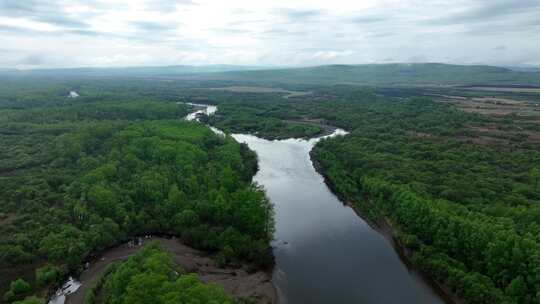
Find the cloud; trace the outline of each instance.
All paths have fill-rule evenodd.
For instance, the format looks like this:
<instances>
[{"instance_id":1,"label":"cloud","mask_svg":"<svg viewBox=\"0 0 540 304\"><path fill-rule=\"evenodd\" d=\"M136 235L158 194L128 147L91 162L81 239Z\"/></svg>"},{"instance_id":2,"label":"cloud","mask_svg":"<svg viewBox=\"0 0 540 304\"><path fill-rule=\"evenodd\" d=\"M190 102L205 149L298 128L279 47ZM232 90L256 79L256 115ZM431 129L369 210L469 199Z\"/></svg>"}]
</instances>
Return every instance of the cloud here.
<instances>
[{"instance_id":1,"label":"cloud","mask_svg":"<svg viewBox=\"0 0 540 304\"><path fill-rule=\"evenodd\" d=\"M156 32L167 31L172 30L177 28L177 24L166 24L158 22L148 21L134 21L136 22L131 22L131 25L137 29L137 30L149 32Z\"/></svg>"},{"instance_id":2,"label":"cloud","mask_svg":"<svg viewBox=\"0 0 540 304\"><path fill-rule=\"evenodd\" d=\"M195 0L0 0L0 36L2 52L0 67L27 66L53 67L82 66L108 66L224 63L258 65L300 65L356 63L436 61L454 63L476 63L503 64L540 62L540 45L536 38L540 30L540 0L458 0L450 1L398 0L332 1L316 0L230 1Z\"/></svg>"},{"instance_id":3,"label":"cloud","mask_svg":"<svg viewBox=\"0 0 540 304\"><path fill-rule=\"evenodd\" d=\"M22 59L17 63L21 65L38 66L44 63L46 60L44 56L39 54L35 54L33 55L27 56Z\"/></svg>"},{"instance_id":4,"label":"cloud","mask_svg":"<svg viewBox=\"0 0 540 304\"><path fill-rule=\"evenodd\" d=\"M323 61L333 60L340 57L346 57L351 55L355 53L352 51L319 51L314 53L311 57L312 59L319 60L325 60Z\"/></svg>"},{"instance_id":5,"label":"cloud","mask_svg":"<svg viewBox=\"0 0 540 304\"><path fill-rule=\"evenodd\" d=\"M55 1L51 1L47 3L43 1L28 0L22 1L0 0L0 15L12 18L18 17L58 26L63 28L78 29L82 29L90 27L87 23L76 18L68 16L66 13L63 13L61 5Z\"/></svg>"},{"instance_id":6,"label":"cloud","mask_svg":"<svg viewBox=\"0 0 540 304\"><path fill-rule=\"evenodd\" d=\"M513 0L491 0L489 1L475 0L472 5L464 7L458 12L451 13L446 16L430 19L427 23L438 25L448 25L474 23L482 23L490 21L497 21L508 18L512 16L519 15L523 18L534 17L535 20L538 20L538 11L540 8L540 1L536 0L521 0L517 1Z\"/></svg>"},{"instance_id":7,"label":"cloud","mask_svg":"<svg viewBox=\"0 0 540 304\"><path fill-rule=\"evenodd\" d=\"M350 21L357 24L366 24L380 22L389 20L389 16L381 15L362 15L351 18Z\"/></svg>"},{"instance_id":8,"label":"cloud","mask_svg":"<svg viewBox=\"0 0 540 304\"><path fill-rule=\"evenodd\" d=\"M164 12L169 13L176 11L177 7L178 6L193 5L197 4L193 1L189 0L149 0L145 2L146 8L146 9L150 11L156 11L164 13Z\"/></svg>"},{"instance_id":9,"label":"cloud","mask_svg":"<svg viewBox=\"0 0 540 304\"><path fill-rule=\"evenodd\" d=\"M324 15L324 12L320 10L312 9L277 9L276 11L277 15L279 15L283 16L292 21L303 21L318 18Z\"/></svg>"}]
</instances>

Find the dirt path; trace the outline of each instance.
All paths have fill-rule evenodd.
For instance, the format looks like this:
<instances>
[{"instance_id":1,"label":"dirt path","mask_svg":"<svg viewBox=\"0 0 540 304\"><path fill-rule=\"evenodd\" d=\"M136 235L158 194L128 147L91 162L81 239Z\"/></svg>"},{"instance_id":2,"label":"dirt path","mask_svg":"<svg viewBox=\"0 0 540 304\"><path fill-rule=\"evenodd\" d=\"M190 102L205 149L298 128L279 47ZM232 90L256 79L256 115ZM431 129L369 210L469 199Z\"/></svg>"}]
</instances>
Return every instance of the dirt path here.
<instances>
[{"instance_id":1,"label":"dirt path","mask_svg":"<svg viewBox=\"0 0 540 304\"><path fill-rule=\"evenodd\" d=\"M198 273L202 281L216 283L222 286L230 294L236 297L251 297L257 300L257 303L265 303L273 304L278 302L277 293L271 281L271 274L260 271L253 273L248 273L245 269L239 268L221 268L217 266L215 262L204 253L184 245L175 239L169 239L157 237L151 237L153 238L143 239L143 244L152 241L159 241L171 254L175 263L181 266L188 272L193 272ZM144 246L135 246L131 247L127 244L123 244L107 251L97 260L91 263L90 267L81 274L79 280L82 285L77 291L67 296L65 304L83 304L85 294L90 287L99 279L100 275L108 265L116 261L121 261L128 258Z\"/></svg>"}]
</instances>

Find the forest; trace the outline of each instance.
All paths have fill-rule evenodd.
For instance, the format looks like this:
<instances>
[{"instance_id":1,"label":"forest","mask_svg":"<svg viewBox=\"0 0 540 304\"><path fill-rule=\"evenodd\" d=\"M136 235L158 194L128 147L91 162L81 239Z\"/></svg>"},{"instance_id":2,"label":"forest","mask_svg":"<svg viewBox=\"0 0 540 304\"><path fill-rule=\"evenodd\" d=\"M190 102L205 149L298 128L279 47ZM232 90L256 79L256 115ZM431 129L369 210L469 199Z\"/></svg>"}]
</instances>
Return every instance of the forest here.
<instances>
[{"instance_id":1,"label":"forest","mask_svg":"<svg viewBox=\"0 0 540 304\"><path fill-rule=\"evenodd\" d=\"M288 101L255 103L248 97L233 104L219 105L233 113L227 117L215 116L218 125L234 122L230 128L252 132L264 136L267 131L267 121L303 119L317 119L350 131L350 135L323 140L315 146L312 156L333 190L346 202L350 203L375 224L382 220L390 223L399 242L405 246L412 262L439 283L449 288L453 294L469 303L538 303L540 296L540 152L538 145L528 140L527 130L536 130L536 124L517 124L522 118L515 116L501 118L460 111L452 105L435 102L428 98L390 98L366 90L334 88L322 88L319 93L329 97L319 100L315 97L292 103ZM481 144L471 126L487 126L495 123L500 130L515 131L502 134L506 145ZM286 134L286 130L279 130L267 137L274 138Z\"/></svg>"},{"instance_id":2,"label":"forest","mask_svg":"<svg viewBox=\"0 0 540 304\"><path fill-rule=\"evenodd\" d=\"M151 234L174 235L193 247L217 253L223 263L248 262L259 268L273 263L269 245L273 230L272 208L264 193L251 179L257 168L257 156L244 145L238 144L231 138L217 135L202 124L182 120L188 112L186 106L159 97L145 97L134 99L108 92L71 100L59 94L61 90L47 88L52 94L44 93L42 104L38 108L31 102L19 104L19 109L4 103L0 115L0 193L0 282L4 302L14 302L29 297L27 302L35 300L31 295L43 296L69 274L79 271L85 261L105 249L125 241L131 236ZM38 89L34 95L13 89L10 94L17 98L28 100L40 97ZM190 276L180 283L199 289Z\"/></svg>"},{"instance_id":3,"label":"forest","mask_svg":"<svg viewBox=\"0 0 540 304\"><path fill-rule=\"evenodd\" d=\"M3 299L7 302L41 303L43 297L70 273L77 273L88 259L134 235L157 234L177 236L188 245L214 253L225 263L247 262L259 267L271 265L272 257L269 246L273 231L272 207L261 188L250 181L257 169L257 156L245 145L215 134L204 125L181 120L190 111L183 102L218 104L219 112L201 120L230 133L251 133L270 139L294 137L308 138L323 135L332 126L346 129L350 135L320 141L311 153L312 160L336 194L374 224L390 223L396 238L413 264L456 297L470 303L540 303L540 148L531 136L539 131L537 121L520 115L491 116L462 110L453 104L440 102L433 96L463 92L456 88L370 88L345 85L326 86L282 84L283 88L312 92L307 95L288 99L280 93L243 93L209 90L214 87L235 84L229 82L197 81L167 82L136 79L45 79L39 82L8 78L0 86L0 273ZM153 284L153 278L165 275L167 284L155 286L166 293L170 286L199 290L230 300L214 287L201 285L197 278L177 270L159 248L152 247L138 256L109 270L102 287L111 303L121 303L131 290L121 276L134 274ZM520 101L538 98L529 94L517 94L511 98ZM66 97L73 88L82 96L74 99ZM466 98L481 97L478 92L465 91ZM494 130L488 139L477 130ZM494 92L492 98L509 98Z\"/></svg>"}]
</instances>

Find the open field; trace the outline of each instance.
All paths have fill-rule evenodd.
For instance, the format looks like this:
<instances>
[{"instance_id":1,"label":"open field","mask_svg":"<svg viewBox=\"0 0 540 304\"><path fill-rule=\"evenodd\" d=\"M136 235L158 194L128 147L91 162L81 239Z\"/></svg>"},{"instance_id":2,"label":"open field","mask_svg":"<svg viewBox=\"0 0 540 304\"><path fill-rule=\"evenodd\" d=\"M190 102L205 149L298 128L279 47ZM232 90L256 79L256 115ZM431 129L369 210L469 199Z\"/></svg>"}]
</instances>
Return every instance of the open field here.
<instances>
[{"instance_id":1,"label":"open field","mask_svg":"<svg viewBox=\"0 0 540 304\"><path fill-rule=\"evenodd\" d=\"M464 112L485 115L493 119L492 122L479 124L478 123L466 125L470 133L458 136L458 140L467 141L475 144L501 146L509 146L512 141L523 141L529 144L535 145L540 144L540 104L537 102L513 99L509 97L468 97L458 96L440 95L434 99L439 102L452 104ZM510 125L505 124L509 118L512 121Z\"/></svg>"},{"instance_id":2,"label":"open field","mask_svg":"<svg viewBox=\"0 0 540 304\"><path fill-rule=\"evenodd\" d=\"M460 109L466 112L482 114L494 116L501 116L513 114L520 116L528 116L535 117L540 116L540 103L536 102L530 102L506 98L492 97L475 97L469 98L461 96L454 96L440 95L436 100L440 102L455 104Z\"/></svg>"}]
</instances>

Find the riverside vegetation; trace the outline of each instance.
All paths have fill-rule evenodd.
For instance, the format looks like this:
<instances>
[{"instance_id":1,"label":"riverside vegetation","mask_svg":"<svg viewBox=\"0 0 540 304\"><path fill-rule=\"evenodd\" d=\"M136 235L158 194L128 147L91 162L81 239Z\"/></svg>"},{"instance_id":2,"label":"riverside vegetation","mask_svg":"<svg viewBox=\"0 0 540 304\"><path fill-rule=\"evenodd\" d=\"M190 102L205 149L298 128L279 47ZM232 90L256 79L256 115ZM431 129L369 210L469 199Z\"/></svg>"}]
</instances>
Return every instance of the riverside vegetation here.
<instances>
[{"instance_id":1,"label":"riverside vegetation","mask_svg":"<svg viewBox=\"0 0 540 304\"><path fill-rule=\"evenodd\" d=\"M214 134L202 125L178 121L188 110L177 101L220 105L218 114L204 120L228 132L249 132L265 138L312 137L324 133L327 124L351 131L347 136L319 141L311 156L338 195L375 223L387 219L414 264L467 303L540 303L540 148L530 138L540 131L538 119L519 115L490 116L464 112L450 104L438 103L429 98L408 98L412 96L432 94L454 95L462 91L459 87L445 88L437 86L443 82L465 85L482 80L498 84L537 83L537 74L479 67L455 68L442 65L381 66L387 72L376 74L377 66L360 67L336 66L290 71L246 72L191 76L179 82L166 74L164 80L61 76L3 76L0 88L0 284L8 301L16 301L51 286L69 271L77 270L88 257L135 234L155 233L174 234L196 247L216 251L223 261L247 260L260 265L269 264L268 246L272 228L272 213L262 191L249 182L256 169L256 157L244 146ZM276 85L290 91L310 91L314 94L286 99L279 93L246 93L215 91L208 88L247 84ZM415 85L374 89L385 97L354 86L332 84L378 76L374 83L388 86L388 73L397 75L394 83ZM517 100L540 100L534 93L520 93ZM488 141L476 131L495 127ZM274 84L285 73L294 79L286 83ZM78 90L80 98L66 99L69 90ZM485 96L477 92L467 91L468 96ZM27 303L39 302L39 298L29 297ZM317 79L305 82L306 73ZM504 97L502 93L489 92L491 96ZM365 68L374 69L374 74L365 74Z\"/></svg>"},{"instance_id":2,"label":"riverside vegetation","mask_svg":"<svg viewBox=\"0 0 540 304\"><path fill-rule=\"evenodd\" d=\"M11 103L5 103L0 111L0 194L0 259L1 283L6 303L23 300L28 304L40 299L29 296L55 285L69 272L77 271L91 256L134 235L157 234L175 235L188 244L200 249L216 252L223 263L249 262L256 267L271 265L272 261L269 245L273 227L271 206L261 190L250 181L257 168L256 155L245 146L237 143L231 138L217 135L203 125L181 120L189 111L184 105L145 98L125 98L120 94L91 95L84 98L68 100L65 96L44 94L40 107L21 101L15 109ZM189 277L177 284L186 284L197 290L207 288L191 284L193 278ZM13 96L25 100L24 91L14 91ZM156 267L167 267L167 261L158 260ZM215 293L217 300L221 299L221 293Z\"/></svg>"},{"instance_id":3,"label":"riverside vegetation","mask_svg":"<svg viewBox=\"0 0 540 304\"><path fill-rule=\"evenodd\" d=\"M110 265L99 282L99 286L95 286L93 292L88 294L84 304L108 303L213 303L226 304L239 303L226 294L222 287L215 284L203 284L195 274L188 274L174 263L168 252L160 247L158 243L151 243L124 262Z\"/></svg>"},{"instance_id":4,"label":"riverside vegetation","mask_svg":"<svg viewBox=\"0 0 540 304\"><path fill-rule=\"evenodd\" d=\"M517 125L521 118L514 116L497 118L462 112L451 105L438 103L426 98L393 99L376 95L367 91L357 91L344 88L324 88L327 99L308 98L292 103L288 101L277 103L242 101L219 107L233 113L227 117L225 112L212 118L218 125L231 123L230 128L267 134L266 120L321 119L326 122L351 131L349 135L319 141L311 154L332 187L344 200L353 204L374 222L385 219L390 222L398 239L407 249L415 265L468 303L540 303L540 148L527 140L527 132L538 130L537 123ZM485 126L495 123L503 130L517 131L505 134L506 145L479 144L469 125ZM272 138L287 134L287 129L279 129L268 136Z\"/></svg>"}]
</instances>

